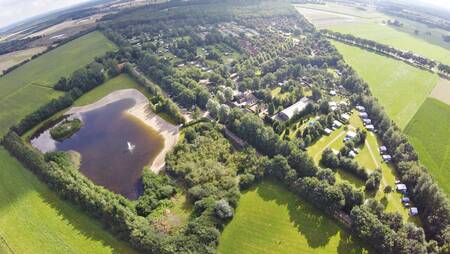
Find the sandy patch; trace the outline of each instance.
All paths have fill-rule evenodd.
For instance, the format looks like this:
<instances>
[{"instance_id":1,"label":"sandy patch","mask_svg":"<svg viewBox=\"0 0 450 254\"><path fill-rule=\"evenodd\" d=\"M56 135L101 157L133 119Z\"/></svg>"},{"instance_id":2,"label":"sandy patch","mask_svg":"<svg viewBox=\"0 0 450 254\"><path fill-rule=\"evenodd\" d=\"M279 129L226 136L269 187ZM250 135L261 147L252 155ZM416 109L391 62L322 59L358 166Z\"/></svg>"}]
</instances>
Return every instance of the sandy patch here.
<instances>
[{"instance_id":1,"label":"sandy patch","mask_svg":"<svg viewBox=\"0 0 450 254\"><path fill-rule=\"evenodd\" d=\"M0 56L0 73L5 70L28 59L29 59L34 55L43 52L48 47L33 47L35 48L31 48L23 50L16 51L9 53L1 55Z\"/></svg>"},{"instance_id":2,"label":"sandy patch","mask_svg":"<svg viewBox=\"0 0 450 254\"><path fill-rule=\"evenodd\" d=\"M430 97L437 99L449 105L450 105L450 80L444 79L445 78L440 78L437 84L434 88L430 94Z\"/></svg>"},{"instance_id":3,"label":"sandy patch","mask_svg":"<svg viewBox=\"0 0 450 254\"><path fill-rule=\"evenodd\" d=\"M85 18L74 20L70 20L64 21L42 30L28 35L25 38L33 37L38 36L46 36L52 34L59 33L57 32L62 32L67 29L80 26L89 25L94 23L103 16L105 15L103 14L97 14Z\"/></svg>"},{"instance_id":4,"label":"sandy patch","mask_svg":"<svg viewBox=\"0 0 450 254\"><path fill-rule=\"evenodd\" d=\"M136 104L126 112L136 117L155 130L164 138L164 145L162 150L154 159L150 166L151 170L157 173L163 169L165 165L165 155L176 145L179 135L180 126L172 125L156 114L149 109L149 102L145 95L135 89L121 89L123 90L118 90L111 93L99 100L89 105L78 107L74 107L65 113L65 115L81 113L97 109L116 101L130 98L135 100Z\"/></svg>"}]
</instances>

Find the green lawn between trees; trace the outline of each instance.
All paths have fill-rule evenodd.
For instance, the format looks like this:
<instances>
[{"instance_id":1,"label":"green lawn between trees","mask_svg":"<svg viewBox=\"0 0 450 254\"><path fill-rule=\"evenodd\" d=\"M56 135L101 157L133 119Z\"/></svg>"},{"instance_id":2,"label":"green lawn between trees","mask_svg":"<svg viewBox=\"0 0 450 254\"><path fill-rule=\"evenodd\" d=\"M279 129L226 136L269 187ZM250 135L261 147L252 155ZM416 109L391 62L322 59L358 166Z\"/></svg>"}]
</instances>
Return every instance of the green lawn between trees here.
<instances>
[{"instance_id":1,"label":"green lawn between trees","mask_svg":"<svg viewBox=\"0 0 450 254\"><path fill-rule=\"evenodd\" d=\"M439 77L435 74L430 73L419 69L400 61L383 56L355 47L344 44L333 40L332 43L344 57L345 61L353 67L360 77L368 83L371 91L376 98L378 98L387 113L394 122L403 130L408 122L412 119L415 114L437 83Z\"/></svg>"},{"instance_id":2,"label":"green lawn between trees","mask_svg":"<svg viewBox=\"0 0 450 254\"><path fill-rule=\"evenodd\" d=\"M410 141L418 153L421 163L428 167L429 171L433 177L448 195L450 195L450 184L447 183L450 178L450 120L450 106L433 98L428 98L424 103L405 129L405 131Z\"/></svg>"},{"instance_id":3,"label":"green lawn between trees","mask_svg":"<svg viewBox=\"0 0 450 254\"><path fill-rule=\"evenodd\" d=\"M421 222L418 218L409 216L408 211L401 202L402 195L395 191L395 187L396 173L394 169L390 164L384 163L378 149L381 143L373 133L366 130L367 134L365 145L361 147L359 152L355 159L360 165L367 169L369 174L379 167L382 171L382 179L378 191L374 194L366 193L366 198L374 198L384 205L386 212L398 212L403 216L404 222L412 222L420 226ZM343 140L347 132L343 126L337 130L333 131L329 136L324 136L308 148L308 153L314 160L318 164L319 164L323 151L328 148L338 151L344 146ZM348 172L338 169L336 173L336 178L337 182L346 181L352 184L357 188L364 188L365 182ZM364 131L365 128L357 112L353 112L347 129L355 131L357 127ZM389 185L394 190L390 193L384 193L384 188Z\"/></svg>"},{"instance_id":4,"label":"green lawn between trees","mask_svg":"<svg viewBox=\"0 0 450 254\"><path fill-rule=\"evenodd\" d=\"M52 99L63 94L50 88L63 76L69 76L72 72L93 61L96 56L102 56L108 51L116 50L118 48L99 32L92 32L50 51L22 66L10 73L0 78L0 118L0 135L4 134L10 126Z\"/></svg>"},{"instance_id":5,"label":"green lawn between trees","mask_svg":"<svg viewBox=\"0 0 450 254\"><path fill-rule=\"evenodd\" d=\"M300 199L279 184L267 179L254 188L244 193L241 197L233 219L225 228L221 236L218 252L222 254L237 254L244 253L248 254L281 253L339 253L346 254L367 252L357 240L355 241L350 234L342 230L334 220L326 216L310 204Z\"/></svg>"}]
</instances>

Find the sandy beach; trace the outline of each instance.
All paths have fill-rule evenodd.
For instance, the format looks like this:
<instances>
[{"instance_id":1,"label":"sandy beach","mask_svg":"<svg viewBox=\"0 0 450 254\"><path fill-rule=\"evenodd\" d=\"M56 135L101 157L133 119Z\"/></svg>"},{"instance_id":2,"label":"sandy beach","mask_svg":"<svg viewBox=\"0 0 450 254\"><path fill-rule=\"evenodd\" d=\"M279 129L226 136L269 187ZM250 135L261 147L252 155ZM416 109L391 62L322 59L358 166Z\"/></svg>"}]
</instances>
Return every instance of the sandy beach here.
<instances>
[{"instance_id":1,"label":"sandy beach","mask_svg":"<svg viewBox=\"0 0 450 254\"><path fill-rule=\"evenodd\" d=\"M178 139L180 126L174 125L166 121L153 112L149 107L149 102L145 95L135 89L121 89L123 90L118 90L111 93L99 100L91 104L79 107L73 107L64 114L67 115L81 113L97 109L116 101L130 98L135 100L136 104L125 112L128 114L133 115L158 132L164 138L164 145L162 150L151 163L150 167L153 172L157 173L163 169L165 164L165 156L176 144Z\"/></svg>"}]
</instances>

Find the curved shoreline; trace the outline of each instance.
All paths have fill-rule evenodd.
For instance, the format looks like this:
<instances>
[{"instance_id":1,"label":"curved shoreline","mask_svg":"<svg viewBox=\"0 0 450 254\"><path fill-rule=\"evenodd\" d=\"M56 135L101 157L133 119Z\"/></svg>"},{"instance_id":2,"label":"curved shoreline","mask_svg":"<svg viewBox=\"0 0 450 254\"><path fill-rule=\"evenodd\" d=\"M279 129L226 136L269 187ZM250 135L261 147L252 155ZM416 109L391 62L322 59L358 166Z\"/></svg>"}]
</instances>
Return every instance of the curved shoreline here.
<instances>
[{"instance_id":1,"label":"curved shoreline","mask_svg":"<svg viewBox=\"0 0 450 254\"><path fill-rule=\"evenodd\" d=\"M139 119L147 125L158 132L163 137L164 145L161 151L150 163L150 169L156 173L160 172L165 166L165 156L176 144L178 139L180 126L176 126L166 121L151 110L149 104L148 98L136 89L121 89L113 92L93 103L83 106L70 108L64 115L69 115L81 113L94 110L119 100L131 98L135 100L135 105L125 112Z\"/></svg>"}]
</instances>

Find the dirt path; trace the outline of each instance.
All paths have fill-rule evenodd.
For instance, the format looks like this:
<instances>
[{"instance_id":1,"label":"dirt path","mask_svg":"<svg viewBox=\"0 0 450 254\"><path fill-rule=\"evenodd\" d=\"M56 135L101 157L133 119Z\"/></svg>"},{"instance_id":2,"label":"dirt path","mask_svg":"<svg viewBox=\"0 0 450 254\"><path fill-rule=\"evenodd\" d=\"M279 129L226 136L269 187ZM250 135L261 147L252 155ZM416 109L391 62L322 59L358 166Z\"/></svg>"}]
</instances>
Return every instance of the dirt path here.
<instances>
[{"instance_id":1,"label":"dirt path","mask_svg":"<svg viewBox=\"0 0 450 254\"><path fill-rule=\"evenodd\" d=\"M329 142L315 155L313 159L314 159L315 162L317 158L317 157L322 154L325 149L327 148L338 139L342 137L345 133L345 132L346 131L342 132L337 136Z\"/></svg>"}]
</instances>

